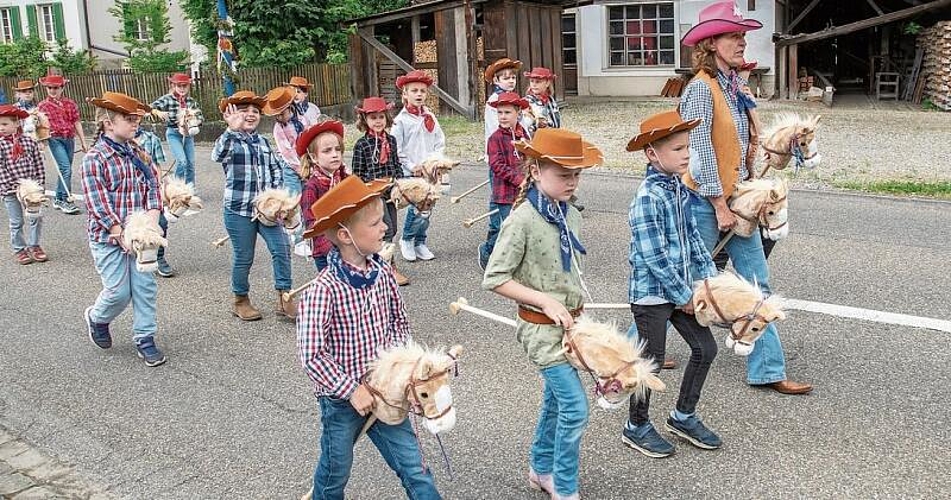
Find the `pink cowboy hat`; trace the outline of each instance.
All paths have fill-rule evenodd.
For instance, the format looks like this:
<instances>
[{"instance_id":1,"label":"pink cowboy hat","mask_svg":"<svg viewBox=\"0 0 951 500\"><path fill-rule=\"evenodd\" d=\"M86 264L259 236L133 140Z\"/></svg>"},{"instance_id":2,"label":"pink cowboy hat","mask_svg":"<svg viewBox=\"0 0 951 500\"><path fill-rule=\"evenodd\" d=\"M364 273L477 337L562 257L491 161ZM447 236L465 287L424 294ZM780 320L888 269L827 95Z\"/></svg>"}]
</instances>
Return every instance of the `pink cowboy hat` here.
<instances>
[{"instance_id":1,"label":"pink cowboy hat","mask_svg":"<svg viewBox=\"0 0 951 500\"><path fill-rule=\"evenodd\" d=\"M726 33L741 31L745 32L762 28L762 23L754 19L745 19L733 0L727 0L714 3L700 11L698 24L692 27L682 38L682 45L693 46L705 39Z\"/></svg>"}]
</instances>

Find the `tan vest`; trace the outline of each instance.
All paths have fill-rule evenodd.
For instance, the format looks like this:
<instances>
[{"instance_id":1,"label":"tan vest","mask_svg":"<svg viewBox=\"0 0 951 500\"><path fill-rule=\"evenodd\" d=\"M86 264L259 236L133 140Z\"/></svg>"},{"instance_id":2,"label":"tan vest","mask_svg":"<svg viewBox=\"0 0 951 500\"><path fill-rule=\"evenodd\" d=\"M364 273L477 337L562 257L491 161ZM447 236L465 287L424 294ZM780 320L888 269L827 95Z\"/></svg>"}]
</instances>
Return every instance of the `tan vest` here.
<instances>
[{"instance_id":1,"label":"tan vest","mask_svg":"<svg viewBox=\"0 0 951 500\"><path fill-rule=\"evenodd\" d=\"M711 90L713 101L713 118L711 128L711 137L716 159L724 197L729 198L733 192L739 176L741 157L741 149L738 133L728 104L718 81L701 70L695 77L705 82ZM683 181L691 190L698 191L698 185L688 170L683 176Z\"/></svg>"}]
</instances>

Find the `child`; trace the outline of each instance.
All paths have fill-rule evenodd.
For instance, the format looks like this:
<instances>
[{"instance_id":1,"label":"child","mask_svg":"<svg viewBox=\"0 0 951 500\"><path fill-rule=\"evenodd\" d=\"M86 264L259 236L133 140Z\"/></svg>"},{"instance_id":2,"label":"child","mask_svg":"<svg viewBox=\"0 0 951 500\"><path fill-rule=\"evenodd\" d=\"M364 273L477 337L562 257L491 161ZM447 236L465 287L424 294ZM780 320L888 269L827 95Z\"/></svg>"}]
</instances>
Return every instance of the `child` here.
<instances>
[{"instance_id":1,"label":"child","mask_svg":"<svg viewBox=\"0 0 951 500\"><path fill-rule=\"evenodd\" d=\"M16 195L20 179L31 179L43 186L45 182L45 168L37 142L25 134L19 132L21 121L27 119L29 115L26 111L14 105L6 104L0 106L0 193L8 214L11 245L17 262L24 266L35 262L45 262L49 259L39 244L42 224L42 218L26 218L30 228L27 235L24 227L24 211Z\"/></svg>"},{"instance_id":2,"label":"child","mask_svg":"<svg viewBox=\"0 0 951 500\"><path fill-rule=\"evenodd\" d=\"M137 211L146 211L156 225L161 211L158 180L151 165L132 140L143 116L149 113L150 107L122 93L104 92L101 98L92 98L89 102L95 106L99 135L90 151L85 156L82 165L82 182L87 213L87 230L89 245L103 288L93 305L85 309L84 316L89 337L99 348L108 349L113 345L109 325L129 304L133 303L133 338L138 354L150 368L166 363L166 357L155 344L157 283L151 272L138 272L135 263L136 257L123 241L123 232L128 216Z\"/></svg>"},{"instance_id":3,"label":"child","mask_svg":"<svg viewBox=\"0 0 951 500\"><path fill-rule=\"evenodd\" d=\"M284 180L285 186L293 195L302 192L302 177L300 173L300 156L296 154L295 146L297 139L304 129L313 124L307 122L306 118L299 116L293 105L296 92L293 87L283 86L271 90L266 97L267 101L262 109L263 114L274 117L275 121L273 135L280 154L288 167L284 172Z\"/></svg>"},{"instance_id":4,"label":"child","mask_svg":"<svg viewBox=\"0 0 951 500\"><path fill-rule=\"evenodd\" d=\"M394 120L392 134L396 140L398 155L403 171L403 176L421 175L417 168L420 163L430 157L443 154L445 147L445 136L433 112L424 106L429 87L433 84L433 78L421 70L415 70L397 78L396 87L401 90L404 107ZM419 216L413 206L408 208L400 244L401 254L406 261L431 260L435 257L426 244L427 235L430 219Z\"/></svg>"},{"instance_id":5,"label":"child","mask_svg":"<svg viewBox=\"0 0 951 500\"><path fill-rule=\"evenodd\" d=\"M479 248L479 264L483 272L494 248L501 224L509 215L514 201L524 181L524 171L520 161L520 156L514 146L514 142L528 137L524 129L519 122L520 112L528 107L528 102L512 91L499 95L498 99L489 103L497 112L499 127L489 138L488 147L488 162L490 167L492 188L489 210L495 212L489 219L487 239Z\"/></svg>"},{"instance_id":6,"label":"child","mask_svg":"<svg viewBox=\"0 0 951 500\"><path fill-rule=\"evenodd\" d=\"M308 93L312 86L306 78L299 76L291 76L290 81L284 84L293 88L295 92L294 103L295 113L303 119L306 123L311 125L316 123L320 120L321 112L318 106L308 101Z\"/></svg>"},{"instance_id":7,"label":"child","mask_svg":"<svg viewBox=\"0 0 951 500\"><path fill-rule=\"evenodd\" d=\"M166 131L166 140L175 159L175 176L182 179L187 183L195 185L195 161L194 157L195 145L194 138L187 133L183 134L179 126L179 114L182 109L194 110L200 126L203 121L203 115L196 101L189 96L190 87L192 79L188 74L177 73L168 78L170 86L168 93L158 98L152 103L153 113L159 119L165 121Z\"/></svg>"},{"instance_id":8,"label":"child","mask_svg":"<svg viewBox=\"0 0 951 500\"><path fill-rule=\"evenodd\" d=\"M163 166L166 161L165 154L160 139L152 132L144 129L140 124L133 139L138 146L149 155L155 168L154 172L161 186L162 179L164 172ZM157 263L158 265L157 274L163 278L167 278L175 276L175 271L166 260L166 247L159 247L157 255ZM168 225L168 221L163 212L159 215L159 225L162 230L162 236L167 238Z\"/></svg>"},{"instance_id":9,"label":"child","mask_svg":"<svg viewBox=\"0 0 951 500\"><path fill-rule=\"evenodd\" d=\"M70 215L80 214L80 210L68 197L68 193L72 193L71 184L72 161L75 150L75 137L79 137L80 149L84 153L87 149L86 141L80 118L78 107L74 101L62 96L64 85L70 81L59 75L49 75L40 79L40 83L47 90L48 97L39 103L38 107L49 119L51 136L48 142L50 152L57 164L61 177L57 185L53 206L64 213Z\"/></svg>"},{"instance_id":10,"label":"child","mask_svg":"<svg viewBox=\"0 0 951 500\"><path fill-rule=\"evenodd\" d=\"M15 100L14 104L21 109L28 111L30 111L38 106L35 102L35 90L36 84L31 80L20 80L14 88L14 92Z\"/></svg>"},{"instance_id":11,"label":"child","mask_svg":"<svg viewBox=\"0 0 951 500\"><path fill-rule=\"evenodd\" d=\"M381 248L386 226L383 220L383 205L379 197L389 186L389 182L377 180L365 185L357 176L349 176L310 207L316 222L304 233L307 238L321 233L334 244L328 258L328 267L304 293L300 306L300 320L297 327L299 357L305 371L313 381L321 412L321 454L314 474L313 499L342 499L352 466L354 445L374 403L374 398L361 381L382 348L399 346L409 340L410 330L403 302L390 267L376 254ZM407 418L401 424L390 426L377 421L367 431L368 436L400 479L410 499L440 499L431 474L422 465L421 454L410 422Z\"/></svg>"},{"instance_id":12,"label":"child","mask_svg":"<svg viewBox=\"0 0 951 500\"><path fill-rule=\"evenodd\" d=\"M303 191L301 203L305 225L310 226L314 221L314 215L308 208L348 175L343 167L344 140L344 126L342 122L334 120L326 120L305 130L297 139L296 148L302 165L310 174ZM331 241L319 234L315 234L311 245L314 264L318 271L327 268L327 257L332 247Z\"/></svg>"},{"instance_id":13,"label":"child","mask_svg":"<svg viewBox=\"0 0 951 500\"><path fill-rule=\"evenodd\" d=\"M666 429L702 449L717 449L721 444L720 438L706 427L696 413L696 407L710 366L717 353L717 344L709 328L701 326L693 315L692 282L716 275L716 269L698 231L696 223L687 206L691 196L679 177L687 170L690 157L688 131L700 124L700 119L684 122L675 110L649 116L640 126L641 132L628 143L627 151L644 150L650 162L647 173L632 202L629 221L632 233L630 262L632 270L629 287L629 298L638 336L646 342L647 353L659 364L664 360L668 321L674 326L691 348L691 355L685 370L676 407L666 421ZM649 457L660 458L674 453L674 446L659 435L649 420L650 391L643 399L631 399L629 420L622 432L622 442Z\"/></svg>"},{"instance_id":14,"label":"child","mask_svg":"<svg viewBox=\"0 0 951 500\"><path fill-rule=\"evenodd\" d=\"M519 318L516 335L531 361L538 367L545 382L542 406L531 451L530 485L551 495L553 499L577 499L580 443L588 418L588 403L585 389L576 370L568 364L562 349L564 330L573 326L573 318L582 313L585 291L580 267L580 255L586 252L578 239L582 216L566 202L577 187L582 170L603 162L602 153L578 134L561 129L548 128L540 130L530 143L523 140L516 143L517 150L528 158L526 178L509 218L503 223L494 252L490 256L481 286L517 302Z\"/></svg>"},{"instance_id":15,"label":"child","mask_svg":"<svg viewBox=\"0 0 951 500\"><path fill-rule=\"evenodd\" d=\"M389 112L394 106L380 97L368 97L363 100L362 107L357 107L357 128L365 134L354 145L352 164L352 173L366 182L378 179L395 179L404 177L400 164L396 139L386 131L393 125L393 120ZM383 194L384 204L384 218L387 228L384 239L387 243L392 244L396 233L398 218L396 205L389 202L389 190ZM410 280L393 266L394 275L400 286L408 285Z\"/></svg>"},{"instance_id":16,"label":"child","mask_svg":"<svg viewBox=\"0 0 951 500\"><path fill-rule=\"evenodd\" d=\"M559 128L561 124L561 117L558 105L554 96L553 82L558 77L550 69L542 67L535 67L529 72L525 72L524 76L529 78L529 87L526 98L530 105L535 116L535 120L523 115L524 124L530 136L539 128L550 127Z\"/></svg>"},{"instance_id":17,"label":"child","mask_svg":"<svg viewBox=\"0 0 951 500\"><path fill-rule=\"evenodd\" d=\"M490 137L498 130L498 119L496 109L490 104L498 99L499 95L505 92L514 92L517 85L517 75L522 66L520 61L502 57L487 67L484 73L485 82L492 84L492 89L487 99L484 114L486 148ZM488 153L486 149L486 159L488 162Z\"/></svg>"},{"instance_id":18,"label":"child","mask_svg":"<svg viewBox=\"0 0 951 500\"><path fill-rule=\"evenodd\" d=\"M253 199L267 188L282 188L285 162L273 151L269 142L256 132L260 121L260 111L266 99L247 91L239 91L220 101L219 106L228 127L216 141L211 160L222 164L225 175L224 208L224 222L233 250L233 260L231 276L231 287L234 295L232 313L243 321L261 320L261 314L251 303L248 295L250 287L248 276L253 263L257 234L263 238L271 256L277 300L276 314L292 321L296 316L296 305L283 300L282 292L290 290L292 285L290 245L281 225L268 226L252 218L254 214Z\"/></svg>"}]
</instances>

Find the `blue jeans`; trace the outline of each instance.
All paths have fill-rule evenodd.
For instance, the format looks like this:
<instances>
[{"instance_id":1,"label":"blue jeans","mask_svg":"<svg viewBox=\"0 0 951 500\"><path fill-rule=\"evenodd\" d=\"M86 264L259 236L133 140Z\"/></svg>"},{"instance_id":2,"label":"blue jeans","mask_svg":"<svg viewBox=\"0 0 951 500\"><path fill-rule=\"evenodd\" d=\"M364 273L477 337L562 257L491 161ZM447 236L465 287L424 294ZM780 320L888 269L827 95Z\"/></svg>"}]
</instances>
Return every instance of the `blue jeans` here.
<instances>
[{"instance_id":1,"label":"blue jeans","mask_svg":"<svg viewBox=\"0 0 951 500\"><path fill-rule=\"evenodd\" d=\"M785 365L785 357L776 327L771 323L755 343L753 351L747 358L747 382L752 385L761 385L786 380ZM770 294L769 279L769 272L760 236L757 231L748 239L735 234L722 250L727 252L738 274L748 281L757 283L766 294ZM690 206L697 223L700 234L708 250L712 251L720 237L714 208L709 201L704 198L695 195L691 197Z\"/></svg>"},{"instance_id":2,"label":"blue jeans","mask_svg":"<svg viewBox=\"0 0 951 500\"><path fill-rule=\"evenodd\" d=\"M41 233L42 222L42 218L31 219L27 219L29 226L29 236L25 241L24 236L25 231L23 229L25 216L22 206L15 195L7 195L2 198L8 214L11 244L14 253L21 251L28 246L31 247L39 246L39 241Z\"/></svg>"},{"instance_id":3,"label":"blue jeans","mask_svg":"<svg viewBox=\"0 0 951 500\"><path fill-rule=\"evenodd\" d=\"M403 233L401 238L405 241L413 241L415 246L426 244L427 232L430 223L430 219L421 217L417 214L415 207L409 206L404 223Z\"/></svg>"},{"instance_id":4,"label":"blue jeans","mask_svg":"<svg viewBox=\"0 0 951 500\"><path fill-rule=\"evenodd\" d=\"M293 196L302 192L302 182L301 178L297 173L290 165L286 165L283 169L283 174L284 186Z\"/></svg>"},{"instance_id":5,"label":"blue jeans","mask_svg":"<svg viewBox=\"0 0 951 500\"><path fill-rule=\"evenodd\" d=\"M588 420L588 402L585 391L576 369L564 363L541 370L545 385L540 413L531 450L531 467L537 474L553 474L555 491L561 495L570 495L578 491L578 480L580 445Z\"/></svg>"},{"instance_id":6,"label":"blue jeans","mask_svg":"<svg viewBox=\"0 0 951 500\"><path fill-rule=\"evenodd\" d=\"M353 463L353 449L367 418L359 415L347 400L339 400L321 396L319 400L322 430L320 442L321 454L315 470L312 496L314 500L343 499L345 488L349 479ZM378 421L371 426L366 433L390 468L398 475L409 499L416 500L440 499L432 474L423 467L421 454L411 425L408 419L399 424L391 426Z\"/></svg>"},{"instance_id":7,"label":"blue jeans","mask_svg":"<svg viewBox=\"0 0 951 500\"><path fill-rule=\"evenodd\" d=\"M50 151L64 180L68 183L64 185L62 180L58 180L55 199L61 201L67 200L67 190L72 194L71 179L71 168L74 152L74 138L51 137L48 142Z\"/></svg>"},{"instance_id":8,"label":"blue jeans","mask_svg":"<svg viewBox=\"0 0 951 500\"><path fill-rule=\"evenodd\" d=\"M90 319L96 323L110 323L123 312L131 301L133 308L133 338L136 342L144 338L154 336L157 330L156 319L156 307L157 285L154 275L150 272L144 273L136 270L135 257L133 253L125 254L118 245L90 241L89 245L97 271L100 275L103 287L90 313Z\"/></svg>"},{"instance_id":9,"label":"blue jeans","mask_svg":"<svg viewBox=\"0 0 951 500\"><path fill-rule=\"evenodd\" d=\"M186 182L194 185L195 181L195 146L193 137L189 136L183 136L176 128L166 128L166 139L169 145L170 150L175 160L175 176L182 179Z\"/></svg>"},{"instance_id":10,"label":"blue jeans","mask_svg":"<svg viewBox=\"0 0 951 500\"><path fill-rule=\"evenodd\" d=\"M271 255L272 265L275 285L275 290L291 290L292 284L290 250L290 245L282 226L267 226L253 220L249 217L241 215L226 207L224 211L224 224L231 241L233 252L233 258L231 284L232 292L236 295L248 295L250 287L248 277L254 258L257 235L261 235Z\"/></svg>"},{"instance_id":11,"label":"blue jeans","mask_svg":"<svg viewBox=\"0 0 951 500\"><path fill-rule=\"evenodd\" d=\"M498 209L498 212L489 217L487 238L485 242L479 246L480 258L483 264L487 263L495 245L500 229L502 223L509 215L512 209L512 204L498 203L489 202L489 211Z\"/></svg>"}]
</instances>

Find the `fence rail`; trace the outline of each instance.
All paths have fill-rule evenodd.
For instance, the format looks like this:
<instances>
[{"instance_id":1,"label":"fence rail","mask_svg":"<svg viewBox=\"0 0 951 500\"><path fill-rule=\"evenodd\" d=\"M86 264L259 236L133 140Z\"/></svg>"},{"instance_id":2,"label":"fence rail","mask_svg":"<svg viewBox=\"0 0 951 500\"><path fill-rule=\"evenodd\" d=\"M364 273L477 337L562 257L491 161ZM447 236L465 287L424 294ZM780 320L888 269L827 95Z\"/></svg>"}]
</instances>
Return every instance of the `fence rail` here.
<instances>
[{"instance_id":1,"label":"fence rail","mask_svg":"<svg viewBox=\"0 0 951 500\"><path fill-rule=\"evenodd\" d=\"M291 76L304 76L314 85L310 93L310 100L321 106L351 103L352 99L350 88L350 67L346 64L308 64L285 68L253 68L241 69L238 74L239 82L236 88L251 90L260 95L288 81ZM168 91L167 73L135 73L129 69L96 71L85 75L67 76L70 81L66 88L65 95L75 100L79 106L83 121L93 121L94 107L85 102L85 98L99 96L105 91L114 91L128 94L146 103L150 103ZM223 95L223 84L221 76L216 70L205 70L193 82L191 96L197 100L207 120L221 120L221 115L218 109L218 101ZM9 99L13 101L13 88L20 77L0 77L0 84L7 93ZM38 86L36 100L45 99L45 91Z\"/></svg>"}]
</instances>

